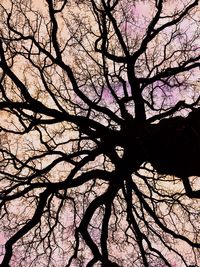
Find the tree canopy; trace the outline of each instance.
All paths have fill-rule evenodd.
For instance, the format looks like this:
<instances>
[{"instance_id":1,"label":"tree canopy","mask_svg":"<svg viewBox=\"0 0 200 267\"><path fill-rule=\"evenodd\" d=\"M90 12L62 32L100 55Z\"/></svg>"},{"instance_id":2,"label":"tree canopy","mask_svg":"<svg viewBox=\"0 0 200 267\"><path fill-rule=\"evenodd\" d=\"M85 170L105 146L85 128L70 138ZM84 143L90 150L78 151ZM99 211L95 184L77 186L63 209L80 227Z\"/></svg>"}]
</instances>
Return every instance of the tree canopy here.
<instances>
[{"instance_id":1,"label":"tree canopy","mask_svg":"<svg viewBox=\"0 0 200 267\"><path fill-rule=\"evenodd\" d=\"M200 56L200 11L198 7L198 0L179 0L175 1L153 0L40 0L3 0L0 4L0 205L0 235L2 267L26 266L75 267L109 266L131 267L200 266L200 223L199 219L200 189L199 183L200 171L200 93L199 78Z\"/></svg>"}]
</instances>

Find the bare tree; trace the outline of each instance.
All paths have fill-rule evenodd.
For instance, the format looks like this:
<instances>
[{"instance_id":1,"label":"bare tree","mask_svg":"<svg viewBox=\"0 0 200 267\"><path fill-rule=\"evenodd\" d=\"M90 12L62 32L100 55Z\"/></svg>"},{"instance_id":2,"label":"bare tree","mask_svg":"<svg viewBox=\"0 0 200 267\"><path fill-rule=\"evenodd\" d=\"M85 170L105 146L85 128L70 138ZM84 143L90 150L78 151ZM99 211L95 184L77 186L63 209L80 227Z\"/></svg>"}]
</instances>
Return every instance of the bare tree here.
<instances>
[{"instance_id":1,"label":"bare tree","mask_svg":"<svg viewBox=\"0 0 200 267\"><path fill-rule=\"evenodd\" d=\"M200 34L198 0L179 0L175 1L153 0L144 1L118 0L84 0L80 1L60 0L2 0L0 6L0 95L0 136L0 196L2 247L2 267L15 266L76 266L131 266L200 266L199 204L200 194L199 180L200 172L200 118L199 100Z\"/></svg>"}]
</instances>

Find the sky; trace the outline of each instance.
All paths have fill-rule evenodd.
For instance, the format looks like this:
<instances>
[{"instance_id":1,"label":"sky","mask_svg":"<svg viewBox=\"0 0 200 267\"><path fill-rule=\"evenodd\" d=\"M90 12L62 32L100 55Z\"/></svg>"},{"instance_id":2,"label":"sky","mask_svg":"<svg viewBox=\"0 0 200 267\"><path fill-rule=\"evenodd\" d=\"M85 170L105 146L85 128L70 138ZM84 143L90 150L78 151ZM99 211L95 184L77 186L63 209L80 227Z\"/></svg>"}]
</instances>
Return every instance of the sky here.
<instances>
[{"instance_id":1,"label":"sky","mask_svg":"<svg viewBox=\"0 0 200 267\"><path fill-rule=\"evenodd\" d=\"M130 23L121 23L121 30L126 32L129 36L133 36L134 39L136 34L139 41L145 33L146 25L148 25L148 21L150 16L152 15L154 11L151 4L149 4L149 1L138 1L135 6L128 8L127 16L130 16ZM198 85L194 84L191 91L186 91L184 87L183 90L178 90L178 88L173 92L168 91L166 99L166 105L174 105L179 99L189 101L193 96L194 98L193 92L198 89ZM23 66L25 66L23 61L18 61L15 66L15 70L18 76L23 78L24 73L29 76L25 77L28 78L27 83L29 84L33 95L35 92L35 88L38 87L37 78L34 74L29 72L31 70ZM77 68L80 62L76 61L77 60L77 56L84 55L83 51L77 55L72 47L66 53L66 57L72 66L72 68ZM190 28L187 27L189 21L183 21L181 25L184 29L186 27L187 29L185 33L184 38L191 38L190 34L199 30L194 22ZM184 3L184 1L179 0L177 1L169 1L165 4L168 14L174 10L178 5L182 6ZM158 97L158 108L161 103L160 99L164 97L164 93L160 85L155 85L155 98ZM162 46L162 44L157 42L155 48L155 41L153 44L148 47L149 54L157 52L158 56ZM103 95L105 104L112 108L112 104L111 95L108 90L108 88L106 88ZM50 106L55 104L45 97L47 95L41 93L40 98L45 103ZM58 70L54 70L54 72L50 73L48 78L51 79L51 76L56 78L56 82L59 81L59 77L60 73ZM31 143L31 139L33 140L34 146L38 148L38 144L36 140L39 136L33 135L25 140ZM45 14L45 12L42 8L41 1L34 0L34 6L38 9ZM87 13L83 10L84 17L84 21L89 20L89 23L93 23L93 19L87 17ZM5 243L5 237L4 233L0 230L0 243ZM173 44L174 48L176 45L180 46L181 40L175 38ZM143 60L141 57L142 74L147 73L147 69L143 68ZM196 78L196 74L190 78L189 83L192 84ZM4 0L2 5L5 7L9 6L8 0ZM166 31L164 36L160 36L159 38L163 39L171 33ZM60 34L60 38L64 38L64 29L63 27ZM49 29L44 27L43 26L41 35ZM80 9L75 9L74 7L73 13L80 13ZM88 61L88 66L92 72L93 64L89 65L90 61ZM10 118L5 115L5 119L9 123L11 123ZM85 38L84 41L88 44L92 41ZM180 250L185 249L184 245L180 244ZM196 19L199 19L199 14L197 11L196 15ZM119 95L121 94L120 89L116 87ZM63 95L66 96L64 90L67 88L63 88ZM175 262L171 262L175 267L177 263ZM141 75L138 67L138 76ZM56 129L51 129L52 134ZM155 60L159 61L159 55ZM134 16L134 20L131 19L131 16ZM22 69L25 69L25 72L23 73ZM183 266L177 265L177 267L182 267ZM199 43L195 43L196 47ZM16 140L12 140L12 142L16 142ZM92 25L93 29L96 27ZM69 57L71 52L71 58ZM65 147L66 150L69 147ZM63 168L60 165L59 168ZM14 210L17 207L13 207ZM86 67L87 63L85 61ZM137 46L137 43L134 44ZM158 90L156 89L158 86ZM6 124L4 121L4 125Z\"/></svg>"}]
</instances>

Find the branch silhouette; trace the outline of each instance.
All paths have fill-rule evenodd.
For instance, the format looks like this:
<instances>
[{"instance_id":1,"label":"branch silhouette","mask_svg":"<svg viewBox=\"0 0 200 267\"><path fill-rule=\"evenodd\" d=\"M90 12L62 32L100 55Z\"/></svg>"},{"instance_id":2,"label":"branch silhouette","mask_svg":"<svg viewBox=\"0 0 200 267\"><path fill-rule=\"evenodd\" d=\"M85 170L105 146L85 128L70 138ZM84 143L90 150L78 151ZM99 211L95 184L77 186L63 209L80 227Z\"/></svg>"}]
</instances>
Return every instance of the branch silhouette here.
<instances>
[{"instance_id":1,"label":"branch silhouette","mask_svg":"<svg viewBox=\"0 0 200 267\"><path fill-rule=\"evenodd\" d=\"M175 266L200 266L199 218L200 136L199 79L200 55L199 16L198 1L140 1L118 0L58 1L48 0L39 2L35 0L3 0L0 4L0 205L0 254L2 267L27 266L89 267L132 266L158 267Z\"/></svg>"}]
</instances>

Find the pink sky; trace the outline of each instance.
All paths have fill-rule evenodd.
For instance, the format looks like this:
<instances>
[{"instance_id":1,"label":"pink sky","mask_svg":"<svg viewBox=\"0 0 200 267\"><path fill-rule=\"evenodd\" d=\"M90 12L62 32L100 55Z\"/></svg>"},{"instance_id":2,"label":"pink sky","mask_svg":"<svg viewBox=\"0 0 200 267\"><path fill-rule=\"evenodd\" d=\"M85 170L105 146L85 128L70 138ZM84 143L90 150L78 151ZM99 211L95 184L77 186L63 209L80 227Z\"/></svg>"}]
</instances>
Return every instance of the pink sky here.
<instances>
[{"instance_id":1,"label":"pink sky","mask_svg":"<svg viewBox=\"0 0 200 267\"><path fill-rule=\"evenodd\" d=\"M129 25L122 26L122 30L126 28L127 26L127 33L131 35L136 34L138 34L138 38L144 35L146 29L145 26L149 24L148 23L150 16L153 12L151 9L151 5L149 1L137 1L135 8L134 5L130 11L136 16L135 25L133 28L133 24L130 23ZM112 109L112 103L110 100L110 94L106 88L103 95L105 98L105 103L108 107ZM178 95L178 93L174 90L171 95L173 104L177 102L179 99L177 98L181 98L182 101L183 94ZM170 11L174 9L175 6L171 3L175 3L175 5L184 1L171 1L169 5L169 2L166 2L167 12L172 12ZM5 241L5 237L3 233L1 231L0 236L0 244L3 244ZM120 97L122 93L119 88L118 89L116 85L116 92ZM161 92L156 92L157 96L160 94L160 98L162 98L162 91L160 88L157 90ZM177 263L172 263L174 267L182 267L175 264ZM34 1L39 5L42 3L39 1ZM137 29L138 30L134 31L134 27L137 26L138 25ZM185 99L186 98L188 96L184 95ZM2 258L3 257L0 257L0 262ZM168 97L169 99L170 91L169 93ZM184 22L182 25L185 26ZM160 99L157 101L160 102ZM190 30L191 32L191 27ZM144 71L143 74L145 73ZM113 107L114 109L114 104Z\"/></svg>"}]
</instances>

